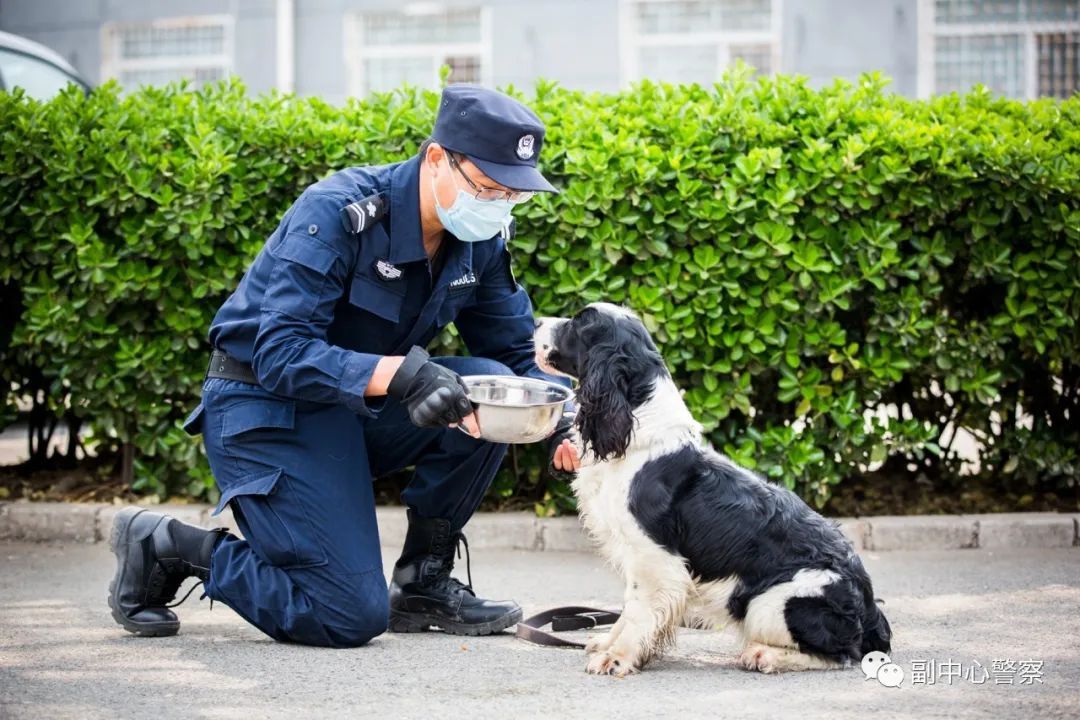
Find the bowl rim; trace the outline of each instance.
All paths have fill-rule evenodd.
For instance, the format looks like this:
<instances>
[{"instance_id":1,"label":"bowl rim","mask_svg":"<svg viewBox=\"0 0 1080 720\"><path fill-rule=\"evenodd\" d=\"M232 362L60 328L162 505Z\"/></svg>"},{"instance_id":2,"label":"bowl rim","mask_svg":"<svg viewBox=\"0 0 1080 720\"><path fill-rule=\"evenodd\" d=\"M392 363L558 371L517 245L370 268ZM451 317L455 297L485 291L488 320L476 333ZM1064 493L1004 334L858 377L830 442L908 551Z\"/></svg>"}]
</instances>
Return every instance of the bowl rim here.
<instances>
[{"instance_id":1,"label":"bowl rim","mask_svg":"<svg viewBox=\"0 0 1080 720\"><path fill-rule=\"evenodd\" d=\"M557 383L530 377L487 374L489 375L464 375L460 377L466 385L466 390L469 390L468 386L470 381L479 382L488 381L501 382L509 380L540 386L546 389L555 389L565 394L565 398L544 402L495 403L476 400L470 397L470 401L478 405L496 407L519 407L523 408L536 407L546 407L565 403L573 399L574 395L573 390Z\"/></svg>"}]
</instances>

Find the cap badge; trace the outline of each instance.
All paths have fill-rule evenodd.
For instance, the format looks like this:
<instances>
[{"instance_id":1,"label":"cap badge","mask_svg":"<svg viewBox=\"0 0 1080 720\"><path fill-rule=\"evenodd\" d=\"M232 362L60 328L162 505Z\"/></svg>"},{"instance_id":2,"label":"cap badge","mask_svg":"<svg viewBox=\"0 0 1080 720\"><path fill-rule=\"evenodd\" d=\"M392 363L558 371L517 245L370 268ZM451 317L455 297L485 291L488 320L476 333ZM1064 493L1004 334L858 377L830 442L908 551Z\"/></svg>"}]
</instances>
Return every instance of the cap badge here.
<instances>
[{"instance_id":1,"label":"cap badge","mask_svg":"<svg viewBox=\"0 0 1080 720\"><path fill-rule=\"evenodd\" d=\"M533 148L535 140L534 136L531 134L526 134L521 137L518 143L516 153L519 158L523 160L527 160L533 156L534 152Z\"/></svg>"}]
</instances>

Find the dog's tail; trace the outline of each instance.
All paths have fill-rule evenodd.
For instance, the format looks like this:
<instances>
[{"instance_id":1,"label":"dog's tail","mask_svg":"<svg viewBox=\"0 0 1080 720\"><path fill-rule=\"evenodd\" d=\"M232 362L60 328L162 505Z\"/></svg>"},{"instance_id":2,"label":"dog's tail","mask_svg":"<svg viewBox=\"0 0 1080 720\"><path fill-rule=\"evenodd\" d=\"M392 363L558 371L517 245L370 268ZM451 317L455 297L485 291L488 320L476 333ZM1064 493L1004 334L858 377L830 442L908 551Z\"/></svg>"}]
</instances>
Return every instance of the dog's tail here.
<instances>
[{"instance_id":1,"label":"dog's tail","mask_svg":"<svg viewBox=\"0 0 1080 720\"><path fill-rule=\"evenodd\" d=\"M871 591L868 602L866 602L863 617L863 636L860 650L863 656L872 651L879 651L887 654L891 652L891 644L892 634L890 625L885 615L880 609L874 599Z\"/></svg>"}]
</instances>

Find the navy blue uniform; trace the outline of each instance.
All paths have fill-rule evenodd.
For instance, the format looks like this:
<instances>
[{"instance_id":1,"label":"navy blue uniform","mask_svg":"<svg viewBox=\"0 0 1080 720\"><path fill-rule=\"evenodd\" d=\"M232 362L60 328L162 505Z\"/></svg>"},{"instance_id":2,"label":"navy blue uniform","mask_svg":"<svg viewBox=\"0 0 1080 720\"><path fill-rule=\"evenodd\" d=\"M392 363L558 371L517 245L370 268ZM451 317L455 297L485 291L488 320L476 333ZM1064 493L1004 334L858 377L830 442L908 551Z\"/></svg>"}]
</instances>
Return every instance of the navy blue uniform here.
<instances>
[{"instance_id":1,"label":"navy blue uniform","mask_svg":"<svg viewBox=\"0 0 1080 720\"><path fill-rule=\"evenodd\" d=\"M478 506L506 453L506 446L477 440L455 429L415 427L401 404L385 397L365 398L363 393L381 356L403 354L413 345L426 346L442 328L453 321L473 357L433 359L460 374L518 374L567 383L542 373L535 365L532 342L534 319L529 297L514 280L504 237L468 244L446 236L442 272L433 272L422 242L419 202L419 156L399 164L344 170L308 188L292 206L212 323L209 338L215 348L251 365L260 385L218 378L204 381L202 402L185 424L190 432L200 432L222 497L216 513L229 503L245 540L228 537L216 546L206 591L275 639L328 646L358 645L386 630L388 611L371 478L414 464L417 470L401 498L423 516L449 518L455 530L462 527Z\"/></svg>"}]
</instances>

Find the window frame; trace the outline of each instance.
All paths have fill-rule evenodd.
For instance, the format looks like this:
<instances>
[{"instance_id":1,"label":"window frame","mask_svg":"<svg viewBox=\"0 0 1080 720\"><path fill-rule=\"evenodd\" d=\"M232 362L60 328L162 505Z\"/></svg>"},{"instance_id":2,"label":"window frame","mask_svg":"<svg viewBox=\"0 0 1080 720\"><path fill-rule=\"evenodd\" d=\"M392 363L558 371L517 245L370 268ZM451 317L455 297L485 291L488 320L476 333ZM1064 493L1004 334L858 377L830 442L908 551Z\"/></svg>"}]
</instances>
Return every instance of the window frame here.
<instances>
[{"instance_id":1,"label":"window frame","mask_svg":"<svg viewBox=\"0 0 1080 720\"><path fill-rule=\"evenodd\" d=\"M374 10L360 10L346 13L344 25L344 40L347 94L352 97L365 97L372 92L368 86L364 66L367 59L413 59L430 57L432 65L430 88L437 89L440 83L439 70L444 63L441 58L456 56L477 56L480 62L480 84L489 86L493 84L493 31L492 8L486 5L468 6L453 6L439 8L443 11L477 10L479 14L480 40L476 42L464 42L450 43L443 42L384 45L364 45L366 19L374 15L408 14L402 11Z\"/></svg>"},{"instance_id":2,"label":"window frame","mask_svg":"<svg viewBox=\"0 0 1080 720\"><path fill-rule=\"evenodd\" d=\"M121 21L104 23L101 30L102 56L102 78L120 81L122 73L174 69L220 69L224 78L234 73L235 55L235 20L233 16L224 14L206 15L160 18L144 21ZM119 57L119 44L123 31L133 29L156 29L182 27L211 27L220 26L223 30L223 51L217 54L176 55L148 58L127 59Z\"/></svg>"},{"instance_id":3,"label":"window frame","mask_svg":"<svg viewBox=\"0 0 1080 720\"><path fill-rule=\"evenodd\" d=\"M704 45L715 45L717 49L717 66L721 72L731 64L731 46L768 45L770 49L770 67L768 75L779 73L782 60L782 36L783 0L770 0L770 26L768 30L741 30L677 33L646 34L638 31L636 10L638 5L680 2L684 0L619 0L619 43L620 85L624 87L643 79L639 65L639 51L645 47L696 47Z\"/></svg>"},{"instance_id":4,"label":"window frame","mask_svg":"<svg viewBox=\"0 0 1080 720\"><path fill-rule=\"evenodd\" d=\"M917 96L923 100L939 93L936 81L936 42L939 37L971 37L1012 35L1020 37L1023 49L1024 77L1019 79L1024 94L1017 99L1031 100L1038 99L1039 75L1037 36L1046 33L1080 33L1080 21L998 21L982 23L938 23L936 15L936 0L918 0L917 13Z\"/></svg>"}]
</instances>

